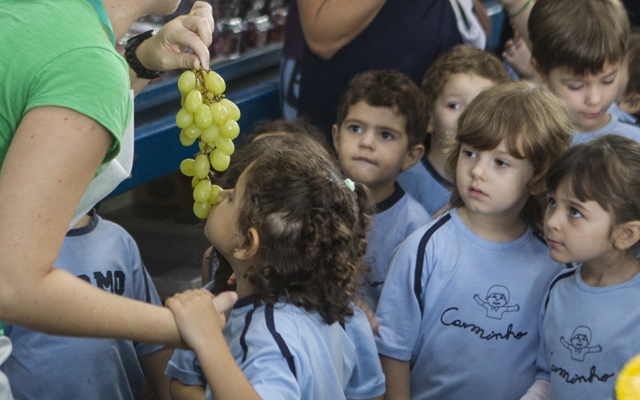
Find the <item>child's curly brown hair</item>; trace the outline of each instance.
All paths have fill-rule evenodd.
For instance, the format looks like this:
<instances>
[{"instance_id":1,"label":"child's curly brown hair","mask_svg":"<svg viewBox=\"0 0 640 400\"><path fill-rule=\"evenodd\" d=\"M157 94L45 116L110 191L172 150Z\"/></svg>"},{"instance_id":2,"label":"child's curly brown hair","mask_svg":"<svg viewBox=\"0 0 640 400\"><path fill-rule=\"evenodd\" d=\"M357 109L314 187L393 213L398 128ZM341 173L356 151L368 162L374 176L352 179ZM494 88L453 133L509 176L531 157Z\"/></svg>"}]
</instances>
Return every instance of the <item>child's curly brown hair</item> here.
<instances>
[{"instance_id":1,"label":"child's curly brown hair","mask_svg":"<svg viewBox=\"0 0 640 400\"><path fill-rule=\"evenodd\" d=\"M279 140L264 141L261 146L269 147L246 168L246 187L238 220L239 232L246 232L251 228L256 229L260 240L255 264L248 269L247 278L256 291L257 300L272 304L281 301L286 301L311 312L318 312L328 324L338 321L342 322L353 313L350 305L366 272L362 261L366 250L366 239L371 205L366 187L356 184L354 192L349 189L336 162L324 148L306 136L288 135Z\"/></svg>"}]
</instances>

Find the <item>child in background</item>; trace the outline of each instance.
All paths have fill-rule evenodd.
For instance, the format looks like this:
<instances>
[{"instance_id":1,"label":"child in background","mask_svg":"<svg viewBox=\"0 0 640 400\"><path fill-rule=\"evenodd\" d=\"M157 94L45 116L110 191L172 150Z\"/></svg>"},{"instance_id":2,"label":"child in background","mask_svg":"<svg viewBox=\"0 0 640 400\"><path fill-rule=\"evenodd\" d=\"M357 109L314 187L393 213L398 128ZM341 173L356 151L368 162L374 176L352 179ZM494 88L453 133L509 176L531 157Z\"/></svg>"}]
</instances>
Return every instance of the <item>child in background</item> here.
<instances>
[{"instance_id":1,"label":"child in background","mask_svg":"<svg viewBox=\"0 0 640 400\"><path fill-rule=\"evenodd\" d=\"M627 52L621 66L619 85L615 103L613 105L611 110L618 119L624 122L637 123L640 116L640 28L634 28L629 36Z\"/></svg>"},{"instance_id":2,"label":"child in background","mask_svg":"<svg viewBox=\"0 0 640 400\"><path fill-rule=\"evenodd\" d=\"M417 230L396 249L376 313L380 326L376 340L387 382L387 396L391 399L518 399L534 382L536 356L539 344L538 318L541 302L549 283L563 267L551 261L544 241L534 232L541 227L546 172L549 166L570 144L572 127L569 112L562 102L547 90L523 80L494 86L480 93L460 116L458 122L457 145L447 162L454 182L451 203L453 208L431 224Z\"/></svg>"},{"instance_id":3,"label":"child in background","mask_svg":"<svg viewBox=\"0 0 640 400\"><path fill-rule=\"evenodd\" d=\"M425 94L427 114L429 118L428 132L430 133L425 141L426 151L423 157L411 168L401 173L397 180L403 189L421 204L430 215L434 215L449 203L451 191L451 178L445 173L446 155L445 150L450 141L456 137L458 117L473 99L483 90L496 84L510 81L510 77L498 59L485 51L460 44L434 61L426 72L421 84L421 91Z\"/></svg>"},{"instance_id":4,"label":"child in background","mask_svg":"<svg viewBox=\"0 0 640 400\"><path fill-rule=\"evenodd\" d=\"M581 263L578 267L558 276L551 285L543 307L542 337L539 359L540 372L537 378L550 382L549 399L607 399L613 396L615 379L626 362L640 351L640 263L632 257L632 250L640 248L640 144L618 135L605 135L591 142L573 147L551 166L547 177L548 199L544 228L545 236L552 259L561 263Z\"/></svg>"},{"instance_id":5,"label":"child in background","mask_svg":"<svg viewBox=\"0 0 640 400\"><path fill-rule=\"evenodd\" d=\"M125 340L82 338L49 335L15 326L6 325L5 332L13 342L13 352L2 368L10 381L13 394L16 399L33 399L62 400L76 399L115 400L119 399L138 400L142 398L145 376L160 400L169 400L169 378L162 374L172 353L172 349L157 345L149 345ZM67 234L55 265L104 290L134 299L158 305L162 304L151 279L142 262L137 245L131 236L121 227L112 222L104 220L93 210L76 224Z\"/></svg>"},{"instance_id":6,"label":"child in background","mask_svg":"<svg viewBox=\"0 0 640 400\"><path fill-rule=\"evenodd\" d=\"M364 262L371 270L364 287L364 304L374 312L387 274L388 264L394 248L416 229L430 221L430 215L396 183L399 173L414 166L424 153L423 143L427 124L424 97L417 86L406 75L393 71L370 71L358 75L352 79L339 105L336 124L332 127L333 140L340 164L347 177L367 186L371 191L376 204L376 210L372 217L372 226L367 237L367 251Z\"/></svg>"},{"instance_id":7,"label":"child in background","mask_svg":"<svg viewBox=\"0 0 640 400\"><path fill-rule=\"evenodd\" d=\"M283 135L277 131L238 148L232 172L243 171L230 198L227 190L221 193L221 203L212 209L206 230L207 235L217 249L233 266L240 299L223 331L236 360L258 392L265 398L287 398L287 393L296 393L294 398L373 398L384 394L384 379L375 350L373 335L363 312L348 305L349 310L344 310L344 324L331 324L321 313L334 312L353 294L364 268L359 264L364 251L364 237L368 218L364 214L366 197L359 186L354 193L335 174L339 171L336 163L322 145L305 135ZM259 240L258 246L269 246L255 249L249 260L243 258L248 244L230 252L230 241L241 242L238 231L241 221L245 221L249 241ZM216 361L217 354L194 347L207 375L207 361ZM319 353L309 354L307 349L316 349ZM263 330L272 323L271 333ZM247 285L253 293L247 297ZM214 395L217 388L211 385Z\"/></svg>"},{"instance_id":8,"label":"child in background","mask_svg":"<svg viewBox=\"0 0 640 400\"><path fill-rule=\"evenodd\" d=\"M612 132L640 141L640 128L619 121L611 116L608 111L616 98L621 64L625 56L627 39L629 34L629 20L625 9L619 0L537 0L532 8L528 21L529 35L532 46L532 63L538 80L547 86L567 103L572 112L577 131L572 140L573 144L583 143Z\"/></svg>"}]
</instances>

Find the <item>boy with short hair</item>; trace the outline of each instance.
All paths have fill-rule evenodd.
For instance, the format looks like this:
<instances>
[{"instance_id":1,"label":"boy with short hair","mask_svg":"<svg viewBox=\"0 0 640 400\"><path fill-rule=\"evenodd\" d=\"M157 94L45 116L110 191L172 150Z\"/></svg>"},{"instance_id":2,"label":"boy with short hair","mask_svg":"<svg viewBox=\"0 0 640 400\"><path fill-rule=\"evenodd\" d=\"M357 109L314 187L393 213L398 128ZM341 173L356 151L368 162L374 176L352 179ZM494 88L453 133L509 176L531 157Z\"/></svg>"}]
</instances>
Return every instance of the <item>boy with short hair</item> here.
<instances>
[{"instance_id":1,"label":"boy with short hair","mask_svg":"<svg viewBox=\"0 0 640 400\"><path fill-rule=\"evenodd\" d=\"M640 116L640 28L634 28L631 33L628 40L627 52L621 66L618 90L615 103L610 111L612 114L622 121L637 124Z\"/></svg>"},{"instance_id":2,"label":"boy with short hair","mask_svg":"<svg viewBox=\"0 0 640 400\"><path fill-rule=\"evenodd\" d=\"M488 52L464 45L458 45L434 61L423 77L420 88L426 99L425 110L429 117L428 130L429 134L424 142L426 149L425 154L418 163L410 169L401 173L398 179L399 184L432 215L436 213L449 203L451 184L450 179L445 172L446 149L449 139L455 138L457 131L457 118L471 101L483 90L497 84L510 81L511 79L499 60Z\"/></svg>"},{"instance_id":3,"label":"boy with short hair","mask_svg":"<svg viewBox=\"0 0 640 400\"><path fill-rule=\"evenodd\" d=\"M372 225L367 238L368 243L365 264L371 268L364 290L365 302L374 312L385 280L389 261L394 248L416 229L430 221L428 213L396 183L399 174L415 165L423 155L428 116L424 113L425 100L417 85L401 72L386 71L369 71L358 75L352 79L339 104L336 124L332 128L333 142L341 165L345 173L350 179L364 184L371 190L377 211L372 217Z\"/></svg>"},{"instance_id":4,"label":"boy with short hair","mask_svg":"<svg viewBox=\"0 0 640 400\"><path fill-rule=\"evenodd\" d=\"M572 142L574 144L586 142L608 133L614 133L640 141L640 129L631 125L620 122L608 112L616 97L621 66L626 52L627 40L629 33L629 19L623 4L618 0L538 0L532 8L528 22L529 37L532 45L532 63L537 78L566 102L572 112L576 129Z\"/></svg>"}]
</instances>

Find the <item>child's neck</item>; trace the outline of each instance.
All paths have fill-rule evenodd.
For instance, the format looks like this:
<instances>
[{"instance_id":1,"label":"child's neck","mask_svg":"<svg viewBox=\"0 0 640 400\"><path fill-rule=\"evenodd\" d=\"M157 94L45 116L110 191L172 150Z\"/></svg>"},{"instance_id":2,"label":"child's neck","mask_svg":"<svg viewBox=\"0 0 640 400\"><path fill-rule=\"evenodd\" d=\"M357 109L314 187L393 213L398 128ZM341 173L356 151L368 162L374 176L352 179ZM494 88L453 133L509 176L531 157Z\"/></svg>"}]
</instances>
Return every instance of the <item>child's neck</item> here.
<instances>
[{"instance_id":1,"label":"child's neck","mask_svg":"<svg viewBox=\"0 0 640 400\"><path fill-rule=\"evenodd\" d=\"M626 282L636 276L640 271L640 263L634 259L628 251L622 252L616 251L611 256L596 261L586 262L582 263L581 277L584 283L593 287L605 287Z\"/></svg>"},{"instance_id":2,"label":"child's neck","mask_svg":"<svg viewBox=\"0 0 640 400\"><path fill-rule=\"evenodd\" d=\"M373 199L375 204L378 204L392 196L395 191L395 180L391 183L378 186L368 186L372 194Z\"/></svg>"},{"instance_id":3,"label":"child's neck","mask_svg":"<svg viewBox=\"0 0 640 400\"><path fill-rule=\"evenodd\" d=\"M446 164L447 156L442 143L443 141L438 139L435 134L431 136L430 144L429 153L428 151L427 159L431 165L441 177L450 180L446 172Z\"/></svg>"},{"instance_id":4,"label":"child's neck","mask_svg":"<svg viewBox=\"0 0 640 400\"><path fill-rule=\"evenodd\" d=\"M519 214L511 215L489 215L481 214L470 211L464 206L458 208L457 212L462 221L470 230L483 239L493 242L504 243L513 241L521 237L527 231L527 224L520 218Z\"/></svg>"}]
</instances>

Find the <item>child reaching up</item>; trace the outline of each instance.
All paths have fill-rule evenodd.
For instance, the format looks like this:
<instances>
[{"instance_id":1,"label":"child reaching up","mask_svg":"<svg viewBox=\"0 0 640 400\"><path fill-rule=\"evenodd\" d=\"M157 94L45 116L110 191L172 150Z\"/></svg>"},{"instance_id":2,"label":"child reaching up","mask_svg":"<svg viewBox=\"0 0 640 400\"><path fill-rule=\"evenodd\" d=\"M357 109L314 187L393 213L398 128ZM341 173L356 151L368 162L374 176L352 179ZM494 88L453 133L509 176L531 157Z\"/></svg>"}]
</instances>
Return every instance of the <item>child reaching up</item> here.
<instances>
[{"instance_id":1,"label":"child reaching up","mask_svg":"<svg viewBox=\"0 0 640 400\"><path fill-rule=\"evenodd\" d=\"M615 135L606 135L594 141L573 147L551 166L547 180L549 194L544 227L545 236L552 259L561 263L582 263L578 267L562 274L553 280L543 306L542 339L539 363L541 370L537 378L550 382L549 399L605 399L613 396L615 378L626 362L640 351L640 263L631 255L640 245L640 145L630 139Z\"/></svg>"},{"instance_id":2,"label":"child reaching up","mask_svg":"<svg viewBox=\"0 0 640 400\"><path fill-rule=\"evenodd\" d=\"M457 145L449 157L448 164L454 184L451 202L453 208L431 224L418 229L395 250L376 314L380 326L376 340L387 382L386 399L518 399L534 382L536 357L539 344L538 317L545 288L563 267L551 260L543 240L534 233L541 227L542 198L545 194L545 176L550 165L570 144L572 128L569 112L562 102L547 90L522 80L495 86L480 93L460 116L458 122Z\"/></svg>"},{"instance_id":3,"label":"child reaching up","mask_svg":"<svg viewBox=\"0 0 640 400\"><path fill-rule=\"evenodd\" d=\"M274 146L253 161L242 173L233 189L221 191L219 203L212 207L205 229L206 236L231 265L236 277L238 300L222 332L230 349L221 346L220 323L206 292L191 291L168 300L167 305L175 313L184 341L195 350L208 383L207 397L238 399L264 398L283 399L344 399L362 389L360 379L371 379L360 372L367 369L375 375L375 365L358 364L356 345L373 344L373 333L353 339L341 325L353 312L351 306L364 270L362 262L366 244L368 198L365 187L345 180L334 162L318 152L312 139L288 135L280 138L287 146ZM255 142L267 147L271 141L262 139ZM379 385L384 381L378 364ZM381 386L375 396L382 395L385 387ZM237 375L236 361L244 375Z\"/></svg>"}]
</instances>

